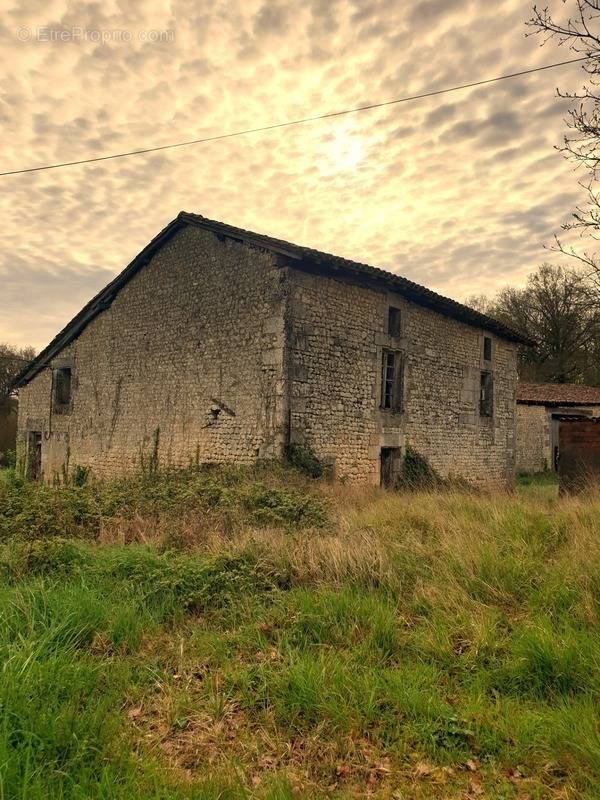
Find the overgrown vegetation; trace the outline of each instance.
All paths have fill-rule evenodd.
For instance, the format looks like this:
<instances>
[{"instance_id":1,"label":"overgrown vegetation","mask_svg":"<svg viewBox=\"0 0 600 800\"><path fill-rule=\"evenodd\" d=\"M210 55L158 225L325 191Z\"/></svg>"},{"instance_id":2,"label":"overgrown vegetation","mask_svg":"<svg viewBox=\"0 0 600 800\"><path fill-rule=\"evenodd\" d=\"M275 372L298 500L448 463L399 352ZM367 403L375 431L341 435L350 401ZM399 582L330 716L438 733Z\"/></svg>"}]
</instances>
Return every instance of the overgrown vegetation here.
<instances>
[{"instance_id":1,"label":"overgrown vegetation","mask_svg":"<svg viewBox=\"0 0 600 800\"><path fill-rule=\"evenodd\" d=\"M325 485L287 471L263 467L256 470L208 469L133 479L120 485L37 487L11 480L1 483L0 606L0 798L285 798L302 797L459 798L596 798L600 792L600 737L597 702L600 691L600 492L563 500L549 483L530 482L513 495L413 491L407 494Z\"/></svg>"},{"instance_id":2,"label":"overgrown vegetation","mask_svg":"<svg viewBox=\"0 0 600 800\"><path fill-rule=\"evenodd\" d=\"M209 467L159 474L155 471L138 474L128 479L112 483L92 483L86 470L76 467L69 482L58 485L41 485L23 480L13 471L5 472L6 477L0 484L0 539L25 532L28 539L46 536L77 536L93 539L106 535L116 528L123 533L127 541L138 536L143 541L148 531L181 529L191 526L199 530L214 527L228 528L230 532L248 525L280 525L286 527L323 527L327 518L325 498L305 491L305 485L301 477L290 472L285 483L272 468L266 465L256 469Z\"/></svg>"},{"instance_id":3,"label":"overgrown vegetation","mask_svg":"<svg viewBox=\"0 0 600 800\"><path fill-rule=\"evenodd\" d=\"M17 347L4 343L0 342L0 412L4 409L7 402L11 396L13 389L13 383L16 377L35 356L35 350L30 347Z\"/></svg>"},{"instance_id":4,"label":"overgrown vegetation","mask_svg":"<svg viewBox=\"0 0 600 800\"><path fill-rule=\"evenodd\" d=\"M405 449L398 481L398 488L403 489L433 489L441 486L442 482L440 478L431 466L426 458L408 444Z\"/></svg>"},{"instance_id":5,"label":"overgrown vegetation","mask_svg":"<svg viewBox=\"0 0 600 800\"><path fill-rule=\"evenodd\" d=\"M292 443L286 446L286 459L290 465L309 477L314 478L318 478L322 477L324 473L324 469L323 465L314 452L307 446L295 443Z\"/></svg>"}]
</instances>

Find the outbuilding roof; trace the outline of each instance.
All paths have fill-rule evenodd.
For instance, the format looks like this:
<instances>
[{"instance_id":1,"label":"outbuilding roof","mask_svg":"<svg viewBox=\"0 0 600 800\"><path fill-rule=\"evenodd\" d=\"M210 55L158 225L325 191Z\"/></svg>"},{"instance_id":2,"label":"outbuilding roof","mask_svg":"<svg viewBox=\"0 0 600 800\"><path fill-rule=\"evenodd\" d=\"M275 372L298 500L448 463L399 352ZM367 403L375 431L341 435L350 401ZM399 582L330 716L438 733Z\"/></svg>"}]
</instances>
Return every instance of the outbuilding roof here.
<instances>
[{"instance_id":1,"label":"outbuilding roof","mask_svg":"<svg viewBox=\"0 0 600 800\"><path fill-rule=\"evenodd\" d=\"M330 275L351 279L365 286L377 286L399 293L409 300L472 326L488 330L503 338L521 344L530 345L535 344L516 331L492 318L403 277L369 265L239 228L195 214L182 211L147 245L120 274L84 306L81 310L35 359L22 371L15 381L15 388L25 385L64 347L74 340L94 317L109 307L119 291L151 258L158 249L175 233L182 228L189 225L211 231L217 235L246 243L277 254L294 267L319 274Z\"/></svg>"},{"instance_id":2,"label":"outbuilding roof","mask_svg":"<svg viewBox=\"0 0 600 800\"><path fill-rule=\"evenodd\" d=\"M531 383L519 382L517 388L517 404L556 406L573 406L600 405L600 387L575 384Z\"/></svg>"}]
</instances>

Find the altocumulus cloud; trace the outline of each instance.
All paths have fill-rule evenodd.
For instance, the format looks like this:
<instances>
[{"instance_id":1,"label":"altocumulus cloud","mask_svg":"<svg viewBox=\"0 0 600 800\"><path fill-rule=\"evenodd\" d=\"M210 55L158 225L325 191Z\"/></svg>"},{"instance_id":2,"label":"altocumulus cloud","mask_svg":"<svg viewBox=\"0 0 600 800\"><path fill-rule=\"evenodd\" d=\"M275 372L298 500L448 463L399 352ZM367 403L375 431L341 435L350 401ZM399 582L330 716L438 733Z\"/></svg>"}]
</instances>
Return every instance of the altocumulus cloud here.
<instances>
[{"instance_id":1,"label":"altocumulus cloud","mask_svg":"<svg viewBox=\"0 0 600 800\"><path fill-rule=\"evenodd\" d=\"M576 66L497 85L345 118L141 157L3 179L0 195L0 339L42 347L88 298L116 274L168 220L183 208L391 269L458 298L522 280L546 255L543 249L578 197L572 170L553 149L563 133L564 104L555 99L554 86L573 87L580 77ZM4 169L44 164L204 136L411 94L563 59L565 54L523 36L528 3L512 0L490 4L466 0L422 0L409 4L388 0L232 0L226 4L180 0L142 0L135 4L7 0L0 25L3 64L0 93ZM43 27L129 30L130 41L19 41L17 30ZM169 41L151 41L140 32L173 31Z\"/></svg>"}]
</instances>

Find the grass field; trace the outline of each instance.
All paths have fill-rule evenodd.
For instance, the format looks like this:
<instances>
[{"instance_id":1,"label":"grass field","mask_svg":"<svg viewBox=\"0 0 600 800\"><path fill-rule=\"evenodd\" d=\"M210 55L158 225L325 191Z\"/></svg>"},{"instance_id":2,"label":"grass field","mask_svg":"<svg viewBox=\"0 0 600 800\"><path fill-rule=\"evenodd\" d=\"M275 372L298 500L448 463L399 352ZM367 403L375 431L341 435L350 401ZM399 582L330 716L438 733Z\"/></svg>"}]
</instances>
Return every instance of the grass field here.
<instances>
[{"instance_id":1,"label":"grass field","mask_svg":"<svg viewBox=\"0 0 600 800\"><path fill-rule=\"evenodd\" d=\"M514 495L481 495L463 492L393 494L311 482L281 468L250 470L202 470L100 486L35 487L6 474L0 484L0 798L128 798L279 798L310 797L443 798L597 798L600 794L600 623L600 493L560 500L553 482L523 480Z\"/></svg>"}]
</instances>

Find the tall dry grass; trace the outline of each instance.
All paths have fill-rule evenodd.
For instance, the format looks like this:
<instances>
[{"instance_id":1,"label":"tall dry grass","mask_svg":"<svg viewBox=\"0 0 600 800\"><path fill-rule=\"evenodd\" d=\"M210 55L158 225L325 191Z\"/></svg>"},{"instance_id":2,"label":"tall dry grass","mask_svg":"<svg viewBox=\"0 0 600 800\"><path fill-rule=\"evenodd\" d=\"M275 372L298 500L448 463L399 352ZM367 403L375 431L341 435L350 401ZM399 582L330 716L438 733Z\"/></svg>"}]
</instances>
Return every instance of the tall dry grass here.
<instances>
[{"instance_id":1,"label":"tall dry grass","mask_svg":"<svg viewBox=\"0 0 600 800\"><path fill-rule=\"evenodd\" d=\"M80 798L84 797L276 798L350 796L597 798L600 794L600 740L597 701L600 691L600 489L572 497L559 497L555 486L534 484L506 494L459 491L396 493L307 481L298 475L230 470L161 476L123 488L106 485L57 488L9 487L0 496L0 654L4 669L0 692L0 796ZM273 771L280 788L271 794Z\"/></svg>"}]
</instances>

